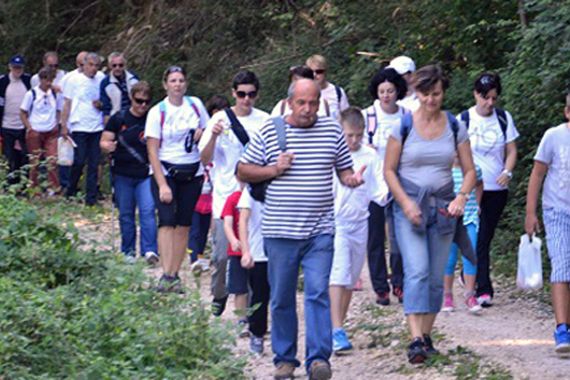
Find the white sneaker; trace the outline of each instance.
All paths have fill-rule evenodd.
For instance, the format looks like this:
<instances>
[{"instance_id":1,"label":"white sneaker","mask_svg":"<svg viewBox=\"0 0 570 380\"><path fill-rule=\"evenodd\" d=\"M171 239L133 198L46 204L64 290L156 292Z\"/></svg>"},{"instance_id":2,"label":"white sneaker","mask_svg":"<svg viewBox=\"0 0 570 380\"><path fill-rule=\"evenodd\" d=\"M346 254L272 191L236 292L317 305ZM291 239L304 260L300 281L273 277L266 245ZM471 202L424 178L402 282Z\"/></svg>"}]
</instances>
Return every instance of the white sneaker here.
<instances>
[{"instance_id":1,"label":"white sneaker","mask_svg":"<svg viewBox=\"0 0 570 380\"><path fill-rule=\"evenodd\" d=\"M159 261L159 257L155 252L151 251L147 251L146 253L145 251L144 257L145 259L149 265L156 265Z\"/></svg>"},{"instance_id":2,"label":"white sneaker","mask_svg":"<svg viewBox=\"0 0 570 380\"><path fill-rule=\"evenodd\" d=\"M128 264L135 264L136 262L136 257L131 255L125 255L125 262Z\"/></svg>"},{"instance_id":3,"label":"white sneaker","mask_svg":"<svg viewBox=\"0 0 570 380\"><path fill-rule=\"evenodd\" d=\"M201 273L203 270L202 264L199 258L198 260L191 264L190 268L193 273Z\"/></svg>"},{"instance_id":4,"label":"white sneaker","mask_svg":"<svg viewBox=\"0 0 570 380\"><path fill-rule=\"evenodd\" d=\"M199 258L198 261L199 262L201 263L202 270L204 271L208 271L210 269L209 264L209 260L205 258Z\"/></svg>"},{"instance_id":5,"label":"white sneaker","mask_svg":"<svg viewBox=\"0 0 570 380\"><path fill-rule=\"evenodd\" d=\"M492 297L488 294L482 294L481 296L477 297L477 302L483 307L488 307L492 306Z\"/></svg>"}]
</instances>

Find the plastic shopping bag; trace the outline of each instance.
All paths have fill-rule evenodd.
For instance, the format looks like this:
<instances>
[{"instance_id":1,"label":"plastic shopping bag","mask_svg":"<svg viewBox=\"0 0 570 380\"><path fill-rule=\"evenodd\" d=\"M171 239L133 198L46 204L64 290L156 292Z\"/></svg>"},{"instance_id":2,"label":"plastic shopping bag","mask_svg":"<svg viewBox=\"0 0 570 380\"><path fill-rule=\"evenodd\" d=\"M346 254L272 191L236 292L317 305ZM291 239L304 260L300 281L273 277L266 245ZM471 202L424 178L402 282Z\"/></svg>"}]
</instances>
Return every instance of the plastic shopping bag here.
<instances>
[{"instance_id":1,"label":"plastic shopping bag","mask_svg":"<svg viewBox=\"0 0 570 380\"><path fill-rule=\"evenodd\" d=\"M542 240L533 235L531 240L527 234L521 235L518 254L517 283L517 287L520 289L538 289L542 287L543 283L542 269L541 250Z\"/></svg>"},{"instance_id":2,"label":"plastic shopping bag","mask_svg":"<svg viewBox=\"0 0 570 380\"><path fill-rule=\"evenodd\" d=\"M61 166L70 166L73 164L74 156L74 149L72 141L63 137L59 137L57 143L58 153L58 157L57 164Z\"/></svg>"}]
</instances>

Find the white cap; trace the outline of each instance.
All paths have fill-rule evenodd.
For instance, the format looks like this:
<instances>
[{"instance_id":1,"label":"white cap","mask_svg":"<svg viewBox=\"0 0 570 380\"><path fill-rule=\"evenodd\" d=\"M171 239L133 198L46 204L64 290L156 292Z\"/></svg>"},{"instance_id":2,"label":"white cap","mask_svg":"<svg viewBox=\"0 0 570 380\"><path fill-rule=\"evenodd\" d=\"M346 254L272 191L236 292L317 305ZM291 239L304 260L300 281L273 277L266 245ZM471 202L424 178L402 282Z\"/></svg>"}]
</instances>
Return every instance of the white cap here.
<instances>
[{"instance_id":1,"label":"white cap","mask_svg":"<svg viewBox=\"0 0 570 380\"><path fill-rule=\"evenodd\" d=\"M398 56L390 61L389 68L393 68L395 70L401 75L403 75L409 72L411 73L415 72L416 68L414 61L410 58L406 56Z\"/></svg>"}]
</instances>

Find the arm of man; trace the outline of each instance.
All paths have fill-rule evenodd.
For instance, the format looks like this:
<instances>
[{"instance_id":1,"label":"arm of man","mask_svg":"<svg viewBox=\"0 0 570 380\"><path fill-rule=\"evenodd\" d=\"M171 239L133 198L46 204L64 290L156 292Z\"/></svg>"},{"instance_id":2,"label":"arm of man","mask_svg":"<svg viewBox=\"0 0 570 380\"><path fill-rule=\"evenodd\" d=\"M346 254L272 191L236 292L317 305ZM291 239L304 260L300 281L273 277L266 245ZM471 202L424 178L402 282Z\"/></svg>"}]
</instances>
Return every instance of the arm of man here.
<instances>
[{"instance_id":1,"label":"arm of man","mask_svg":"<svg viewBox=\"0 0 570 380\"><path fill-rule=\"evenodd\" d=\"M64 137L68 137L69 132L68 125L69 116L71 108L71 99L65 97L63 107L61 114L61 124L62 126L61 131L61 135Z\"/></svg>"},{"instance_id":2,"label":"arm of man","mask_svg":"<svg viewBox=\"0 0 570 380\"><path fill-rule=\"evenodd\" d=\"M264 166L255 164L239 162L237 169L237 176L242 182L251 183L257 183L272 179L281 175L288 169L291 168L294 158L293 153L287 152L283 152L278 156L276 165L266 165Z\"/></svg>"},{"instance_id":3,"label":"arm of man","mask_svg":"<svg viewBox=\"0 0 570 380\"><path fill-rule=\"evenodd\" d=\"M536 232L540 232L540 226L536 212L538 201L538 197L545 176L548 170L548 165L540 161L535 160L534 165L529 180L527 192L526 203L525 231L530 237Z\"/></svg>"},{"instance_id":4,"label":"arm of man","mask_svg":"<svg viewBox=\"0 0 570 380\"><path fill-rule=\"evenodd\" d=\"M111 153L115 151L116 149L117 143L115 140L115 132L105 131L102 134L100 141L100 148L106 153Z\"/></svg>"},{"instance_id":5,"label":"arm of man","mask_svg":"<svg viewBox=\"0 0 570 380\"><path fill-rule=\"evenodd\" d=\"M340 182L345 186L352 188L358 187L364 183L363 174L366 168L364 164L357 173L351 168L341 170L337 170L337 172Z\"/></svg>"},{"instance_id":6,"label":"arm of man","mask_svg":"<svg viewBox=\"0 0 570 380\"><path fill-rule=\"evenodd\" d=\"M212 161L216 144L217 139L224 129L224 125L221 119L211 124L207 127L202 137L203 141L205 141L205 145L199 144L200 153L200 158L203 165L206 165Z\"/></svg>"}]
</instances>

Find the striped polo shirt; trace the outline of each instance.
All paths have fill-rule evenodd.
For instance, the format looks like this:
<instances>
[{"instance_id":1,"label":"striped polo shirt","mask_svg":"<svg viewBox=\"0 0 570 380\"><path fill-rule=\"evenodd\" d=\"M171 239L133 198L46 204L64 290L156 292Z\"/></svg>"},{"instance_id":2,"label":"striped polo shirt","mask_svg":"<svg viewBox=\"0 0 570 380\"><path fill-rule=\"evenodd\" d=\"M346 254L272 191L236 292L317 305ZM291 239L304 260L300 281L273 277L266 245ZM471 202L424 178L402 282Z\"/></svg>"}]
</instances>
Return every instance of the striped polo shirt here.
<instances>
[{"instance_id":1,"label":"striped polo shirt","mask_svg":"<svg viewBox=\"0 0 570 380\"><path fill-rule=\"evenodd\" d=\"M463 219L463 224L466 226L472 223L478 228L479 224L479 207L476 198L475 188L469 195L465 205ZM454 191L456 194L460 192L463 179L462 168L453 166L452 173L454 184ZM482 173L481 169L479 165L475 165L476 175L476 180L479 184L482 180Z\"/></svg>"},{"instance_id":2,"label":"striped polo shirt","mask_svg":"<svg viewBox=\"0 0 570 380\"><path fill-rule=\"evenodd\" d=\"M296 127L286 124L287 151L294 154L293 166L271 182L266 193L262 230L263 236L271 238L306 239L317 235L334 233L333 194L333 170L343 170L351 168L353 163L340 125L330 117L319 117L314 125L306 128ZM260 165L275 165L280 152L277 139L277 135L272 119L268 119L259 132L252 138L239 162Z\"/></svg>"}]
</instances>

